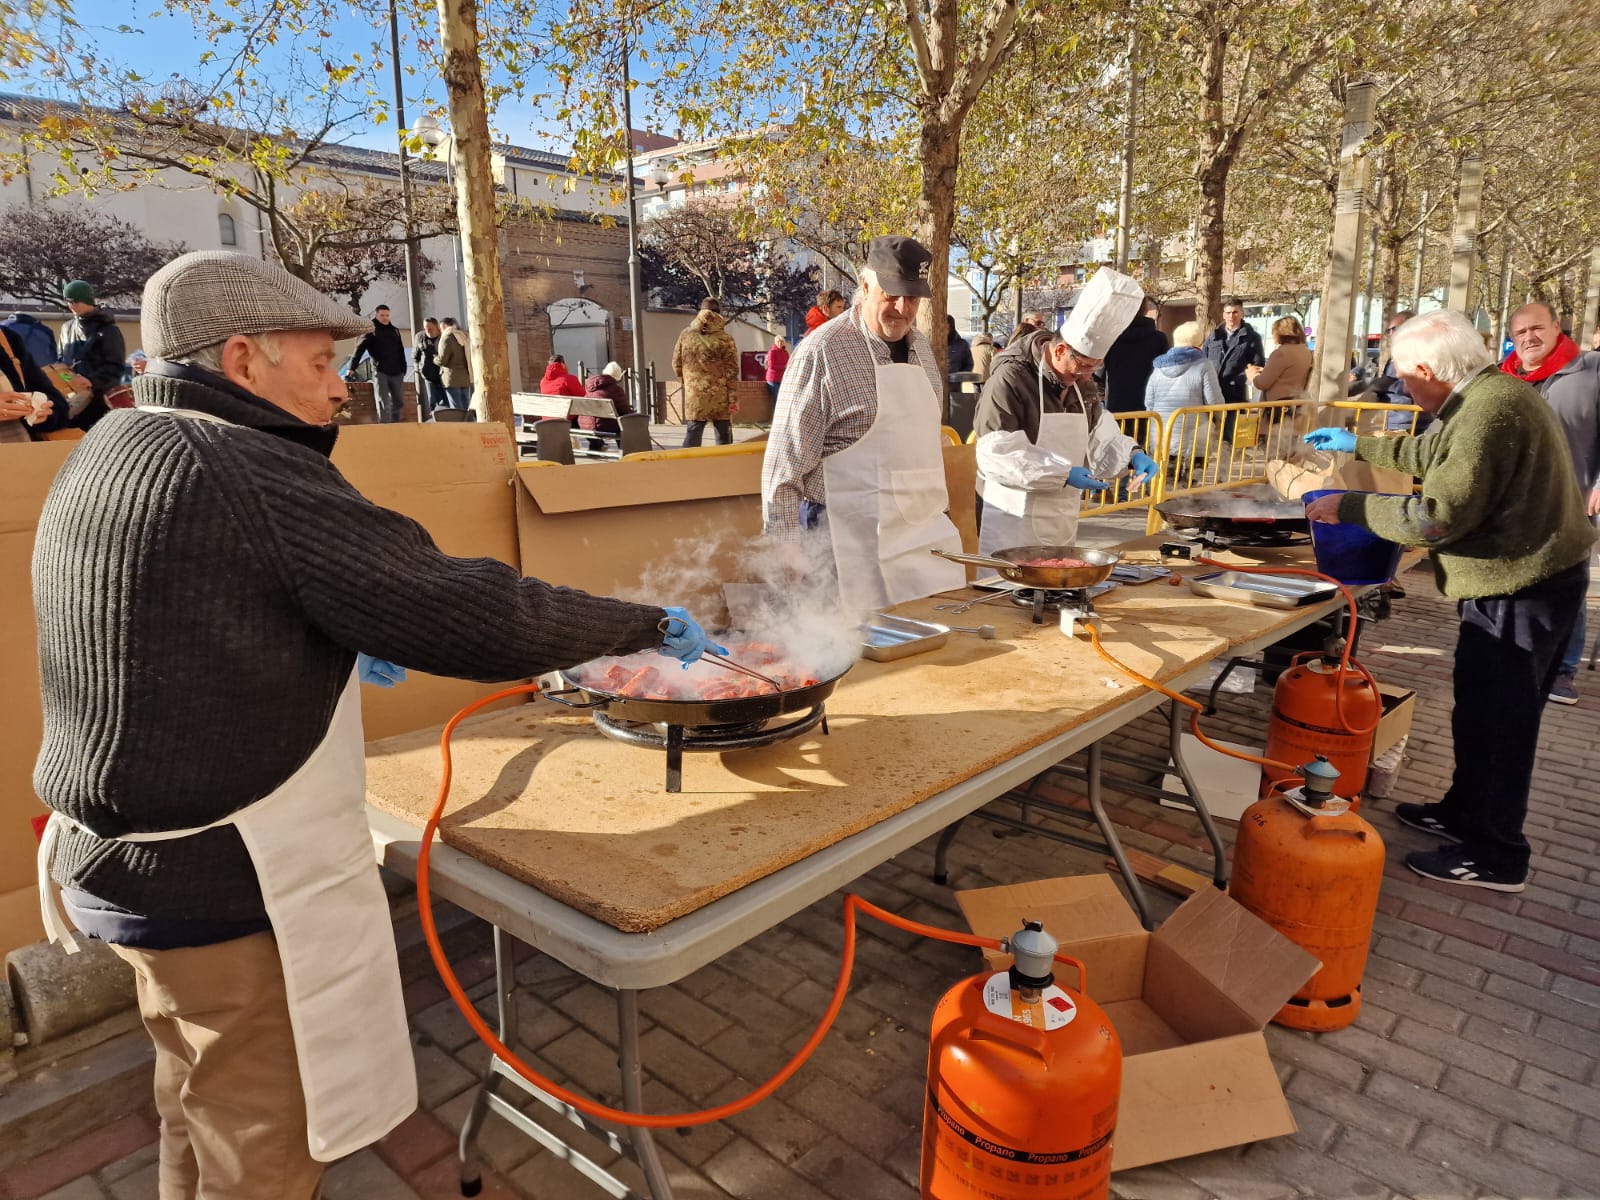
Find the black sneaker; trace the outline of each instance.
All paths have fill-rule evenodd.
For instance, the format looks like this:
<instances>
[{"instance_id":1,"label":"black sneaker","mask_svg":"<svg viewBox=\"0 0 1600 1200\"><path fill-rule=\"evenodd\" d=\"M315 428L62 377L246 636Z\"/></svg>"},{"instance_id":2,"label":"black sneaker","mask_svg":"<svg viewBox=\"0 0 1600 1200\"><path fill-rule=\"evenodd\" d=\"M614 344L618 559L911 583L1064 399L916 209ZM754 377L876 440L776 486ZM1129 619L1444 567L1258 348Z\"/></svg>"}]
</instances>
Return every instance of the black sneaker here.
<instances>
[{"instance_id":1,"label":"black sneaker","mask_svg":"<svg viewBox=\"0 0 1600 1200\"><path fill-rule=\"evenodd\" d=\"M1510 893L1522 892L1525 887L1526 871L1513 875L1490 867L1477 861L1472 852L1461 846L1447 846L1431 852L1412 852L1406 856L1405 865L1415 873L1423 877L1446 883Z\"/></svg>"},{"instance_id":2,"label":"black sneaker","mask_svg":"<svg viewBox=\"0 0 1600 1200\"><path fill-rule=\"evenodd\" d=\"M1443 804L1398 803L1395 807L1395 817L1403 824L1430 834L1456 842L1461 841L1460 837L1449 829L1443 819Z\"/></svg>"},{"instance_id":3,"label":"black sneaker","mask_svg":"<svg viewBox=\"0 0 1600 1200\"><path fill-rule=\"evenodd\" d=\"M1548 699L1552 702L1564 705L1576 705L1580 699L1580 694L1576 686L1574 674L1563 673L1558 675L1554 681L1548 694Z\"/></svg>"}]
</instances>

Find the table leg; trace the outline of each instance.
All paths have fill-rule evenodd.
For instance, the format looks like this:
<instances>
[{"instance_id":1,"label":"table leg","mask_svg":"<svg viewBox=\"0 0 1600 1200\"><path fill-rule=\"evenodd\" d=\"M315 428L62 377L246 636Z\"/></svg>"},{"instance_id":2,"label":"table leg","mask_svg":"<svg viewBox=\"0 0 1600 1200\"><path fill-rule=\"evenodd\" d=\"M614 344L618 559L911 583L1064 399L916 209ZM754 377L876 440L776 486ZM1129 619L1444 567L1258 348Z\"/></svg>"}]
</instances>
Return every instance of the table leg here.
<instances>
[{"instance_id":1,"label":"table leg","mask_svg":"<svg viewBox=\"0 0 1600 1200\"><path fill-rule=\"evenodd\" d=\"M1180 707L1175 700L1169 703L1169 757L1188 797L1189 804L1195 812L1212 846L1214 858L1213 880L1218 890L1225 890L1228 880L1228 866L1226 854L1218 830L1198 788L1190 773L1182 753L1181 744L1182 732L1180 720Z\"/></svg>"},{"instance_id":2,"label":"table leg","mask_svg":"<svg viewBox=\"0 0 1600 1200\"><path fill-rule=\"evenodd\" d=\"M1103 804L1101 769L1102 750L1099 741L1088 746L1087 779L1087 797L1092 812L1110 851L1116 862L1145 929L1153 931L1156 926L1139 878L1130 865Z\"/></svg>"},{"instance_id":3,"label":"table leg","mask_svg":"<svg viewBox=\"0 0 1600 1200\"><path fill-rule=\"evenodd\" d=\"M964 817L953 822L942 831L935 850L935 860L932 881L941 886L948 885L947 857L949 849L965 819Z\"/></svg>"},{"instance_id":4,"label":"table leg","mask_svg":"<svg viewBox=\"0 0 1600 1200\"><path fill-rule=\"evenodd\" d=\"M461 1129L458 1144L460 1190L463 1196L476 1196L481 1190L481 1158L477 1140L502 1076L497 1057L491 1056L468 1115ZM514 957L509 936L497 926L492 926L495 967L497 1019L496 1033L502 1043L515 1051L516 1027Z\"/></svg>"},{"instance_id":5,"label":"table leg","mask_svg":"<svg viewBox=\"0 0 1600 1200\"><path fill-rule=\"evenodd\" d=\"M632 990L618 990L617 997L623 1097L625 1109L634 1112L643 1112L642 1093L642 1072L639 1050L639 1028L637 992ZM653 1200L672 1200L671 1186L658 1156L651 1129L633 1126L629 1131L635 1160L645 1175L647 1187Z\"/></svg>"}]
</instances>

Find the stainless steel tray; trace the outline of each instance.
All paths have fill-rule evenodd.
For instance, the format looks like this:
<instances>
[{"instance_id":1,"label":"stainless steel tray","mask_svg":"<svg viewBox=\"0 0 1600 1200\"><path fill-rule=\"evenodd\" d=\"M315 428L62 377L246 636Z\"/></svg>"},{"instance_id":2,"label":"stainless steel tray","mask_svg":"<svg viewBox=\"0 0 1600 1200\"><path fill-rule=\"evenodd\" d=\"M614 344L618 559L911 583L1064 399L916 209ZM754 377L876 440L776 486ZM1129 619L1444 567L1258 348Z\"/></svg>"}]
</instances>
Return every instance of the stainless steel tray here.
<instances>
[{"instance_id":1,"label":"stainless steel tray","mask_svg":"<svg viewBox=\"0 0 1600 1200\"><path fill-rule=\"evenodd\" d=\"M948 626L880 613L876 613L860 626L863 637L863 657L876 661L891 661L941 647L948 641L951 631Z\"/></svg>"},{"instance_id":2,"label":"stainless steel tray","mask_svg":"<svg viewBox=\"0 0 1600 1200\"><path fill-rule=\"evenodd\" d=\"M1257 574L1234 571L1223 571L1188 577L1190 590L1200 595L1259 606L1292 609L1333 598L1338 589L1332 584L1300 576Z\"/></svg>"}]
</instances>

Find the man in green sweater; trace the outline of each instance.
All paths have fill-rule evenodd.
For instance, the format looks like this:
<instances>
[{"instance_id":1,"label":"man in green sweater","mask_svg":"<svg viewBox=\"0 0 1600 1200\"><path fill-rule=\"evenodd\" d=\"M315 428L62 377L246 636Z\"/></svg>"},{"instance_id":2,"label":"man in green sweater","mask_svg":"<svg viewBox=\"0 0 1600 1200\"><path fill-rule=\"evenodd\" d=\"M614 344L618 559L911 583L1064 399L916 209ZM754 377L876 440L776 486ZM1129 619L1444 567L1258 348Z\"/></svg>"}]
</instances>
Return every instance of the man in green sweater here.
<instances>
[{"instance_id":1,"label":"man in green sweater","mask_svg":"<svg viewBox=\"0 0 1600 1200\"><path fill-rule=\"evenodd\" d=\"M1586 567L1596 533L1586 518L1563 433L1536 389L1498 371L1477 330L1458 312L1436 311L1411 319L1393 336L1392 353L1398 375L1414 402L1438 419L1426 437L1357 437L1343 429L1314 429L1305 440L1316 448L1349 451L1373 465L1400 469L1421 479L1421 494L1400 496L1353 492L1319 498L1306 508L1312 521L1356 524L1397 543L1428 548L1441 593L1456 600L1461 623L1455 657L1453 731L1455 770L1451 786L1439 804L1397 804L1397 819L1448 841L1437 851L1410 853L1405 864L1419 875L1449 883L1517 893L1525 887L1530 850L1522 834L1542 712L1587 587Z\"/></svg>"}]
</instances>

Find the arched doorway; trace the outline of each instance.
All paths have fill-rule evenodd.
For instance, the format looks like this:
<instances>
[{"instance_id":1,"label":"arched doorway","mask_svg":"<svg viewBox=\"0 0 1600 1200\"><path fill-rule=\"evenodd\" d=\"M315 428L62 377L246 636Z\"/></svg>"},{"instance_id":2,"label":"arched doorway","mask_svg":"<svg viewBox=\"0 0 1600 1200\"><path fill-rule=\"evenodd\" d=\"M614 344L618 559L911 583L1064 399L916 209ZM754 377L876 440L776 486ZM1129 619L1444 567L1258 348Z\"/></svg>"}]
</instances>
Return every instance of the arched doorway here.
<instances>
[{"instance_id":1,"label":"arched doorway","mask_svg":"<svg viewBox=\"0 0 1600 1200\"><path fill-rule=\"evenodd\" d=\"M610 339L611 313L594 302L579 298L555 300L549 307L552 353L562 355L570 371L580 374L580 363L585 374L596 374L611 358Z\"/></svg>"}]
</instances>

